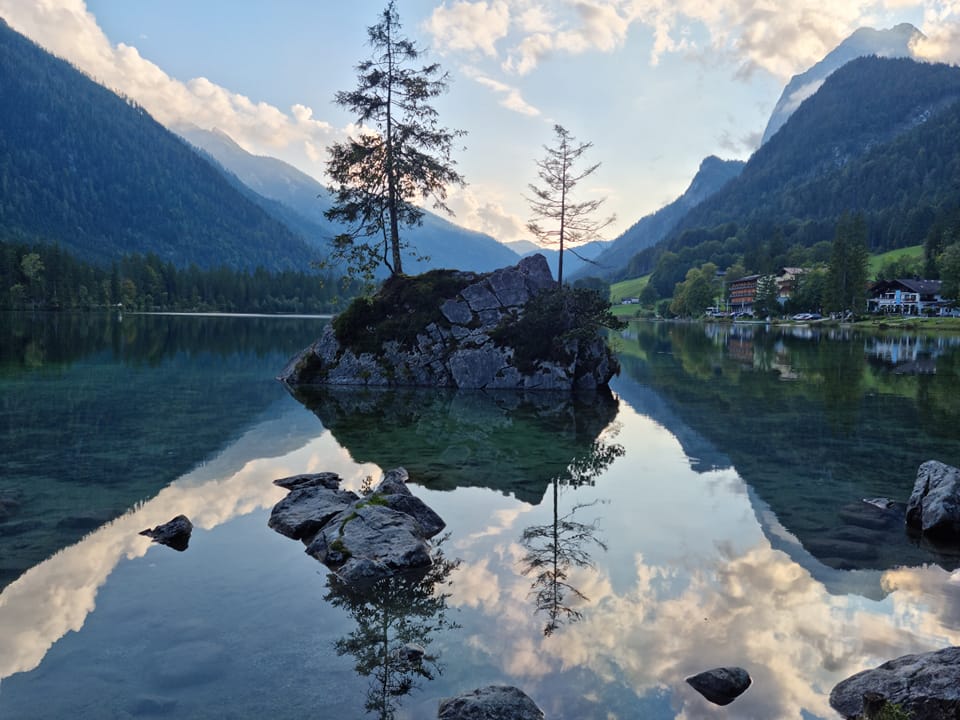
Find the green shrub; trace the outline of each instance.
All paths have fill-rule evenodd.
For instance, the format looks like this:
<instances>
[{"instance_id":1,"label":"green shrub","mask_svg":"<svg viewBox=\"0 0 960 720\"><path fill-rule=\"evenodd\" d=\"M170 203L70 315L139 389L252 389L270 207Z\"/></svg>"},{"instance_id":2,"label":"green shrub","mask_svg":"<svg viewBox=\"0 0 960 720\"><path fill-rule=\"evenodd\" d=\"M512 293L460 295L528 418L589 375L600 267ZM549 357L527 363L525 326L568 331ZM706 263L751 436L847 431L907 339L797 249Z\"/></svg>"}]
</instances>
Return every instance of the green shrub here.
<instances>
[{"instance_id":1,"label":"green shrub","mask_svg":"<svg viewBox=\"0 0 960 720\"><path fill-rule=\"evenodd\" d=\"M430 324L450 325L439 310L443 300L453 298L464 288L476 280L476 275L453 270L433 270L418 276L395 276L388 279L374 296L359 298L332 321L338 342L358 355L362 353L381 354L384 343L393 340L408 349L415 346L417 334Z\"/></svg>"},{"instance_id":2,"label":"green shrub","mask_svg":"<svg viewBox=\"0 0 960 720\"><path fill-rule=\"evenodd\" d=\"M601 328L622 329L626 324L613 315L609 301L595 291L588 289L563 287L544 291L528 302L520 319L502 324L491 333L494 342L503 347L511 347L515 349L514 364L521 372L531 372L539 361L568 362L570 358L566 347L571 340L580 343L592 341Z\"/></svg>"}]
</instances>

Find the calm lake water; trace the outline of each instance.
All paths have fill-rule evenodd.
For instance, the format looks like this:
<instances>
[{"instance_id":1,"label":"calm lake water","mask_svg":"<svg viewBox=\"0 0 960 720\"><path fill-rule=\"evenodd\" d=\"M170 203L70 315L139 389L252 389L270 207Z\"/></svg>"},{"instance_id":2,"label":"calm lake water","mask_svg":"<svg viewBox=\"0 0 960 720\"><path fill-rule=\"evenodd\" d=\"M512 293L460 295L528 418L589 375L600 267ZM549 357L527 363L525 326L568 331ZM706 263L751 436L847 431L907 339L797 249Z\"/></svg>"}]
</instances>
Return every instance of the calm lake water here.
<instances>
[{"instance_id":1,"label":"calm lake water","mask_svg":"<svg viewBox=\"0 0 960 720\"><path fill-rule=\"evenodd\" d=\"M903 530L901 504L884 513L861 501L878 496L905 503L919 464L933 458L960 466L960 340L757 327L634 324L615 341L623 367L611 394L578 398L428 391L315 393L295 399L273 378L289 357L319 334L325 320L305 318L7 315L0 320L0 718L365 718L431 718L441 698L494 682L518 685L555 720L593 718L835 718L827 702L833 684L853 673L902 654L960 643L960 555L910 538ZM386 583L370 596L349 592L295 542L267 528L269 509L286 494L270 481L301 472L337 471L351 490L397 465L408 468L415 492L448 522L435 570L422 581ZM685 685L684 677L718 665L743 665L755 682L735 703L720 712ZM195 525L189 549L181 554L137 534L183 512ZM403 674L392 651L406 641L421 644L428 655L422 674ZM559 546L559 585L537 574L552 562L552 545Z\"/></svg>"}]
</instances>

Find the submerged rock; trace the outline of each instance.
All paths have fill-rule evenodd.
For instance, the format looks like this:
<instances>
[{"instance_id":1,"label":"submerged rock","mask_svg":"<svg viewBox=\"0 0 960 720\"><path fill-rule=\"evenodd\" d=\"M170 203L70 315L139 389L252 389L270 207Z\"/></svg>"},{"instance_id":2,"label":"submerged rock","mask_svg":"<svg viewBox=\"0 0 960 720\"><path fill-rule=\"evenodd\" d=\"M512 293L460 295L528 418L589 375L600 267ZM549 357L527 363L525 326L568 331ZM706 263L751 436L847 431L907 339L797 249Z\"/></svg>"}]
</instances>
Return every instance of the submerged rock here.
<instances>
[{"instance_id":1,"label":"submerged rock","mask_svg":"<svg viewBox=\"0 0 960 720\"><path fill-rule=\"evenodd\" d=\"M321 561L347 583L353 585L368 584L393 575L430 567L432 563L429 540L445 527L443 520L428 506L412 494L406 485L407 473L402 467L385 472L382 482L368 495L359 498L355 493L338 489L339 479L334 474L302 475L275 481L279 485L293 487L288 496L274 506L269 522L271 528L291 538L303 540L307 545L306 552Z\"/></svg>"},{"instance_id":2,"label":"submerged rock","mask_svg":"<svg viewBox=\"0 0 960 720\"><path fill-rule=\"evenodd\" d=\"M151 537L153 541L170 547L181 552L187 550L193 526L189 519L184 515L178 515L170 521L150 529L143 530L138 534Z\"/></svg>"},{"instance_id":3,"label":"submerged rock","mask_svg":"<svg viewBox=\"0 0 960 720\"><path fill-rule=\"evenodd\" d=\"M721 667L702 672L696 675L686 678L686 682L689 684L709 701L722 706L730 704L748 688L752 681L746 670L739 667Z\"/></svg>"},{"instance_id":4,"label":"submerged rock","mask_svg":"<svg viewBox=\"0 0 960 720\"><path fill-rule=\"evenodd\" d=\"M487 686L441 701L438 711L438 720L544 720L544 713L531 698L519 689L511 686Z\"/></svg>"},{"instance_id":5,"label":"submerged rock","mask_svg":"<svg viewBox=\"0 0 960 720\"><path fill-rule=\"evenodd\" d=\"M556 287L545 258L538 254L522 259L517 265L485 274L438 270L415 277L390 278L374 298L357 301L327 327L316 342L293 358L278 378L291 387L310 385L349 386L416 386L482 389L568 390L602 388L619 369L616 358L596 331L582 332L587 322L596 323L596 313L582 311L576 299L537 313L533 301ZM528 333L522 324L533 318L538 330ZM542 338L548 342L529 342L531 338Z\"/></svg>"},{"instance_id":6,"label":"submerged rock","mask_svg":"<svg viewBox=\"0 0 960 720\"><path fill-rule=\"evenodd\" d=\"M907 505L906 522L908 526L936 540L960 541L960 469L931 459L919 467L913 491Z\"/></svg>"},{"instance_id":7,"label":"submerged rock","mask_svg":"<svg viewBox=\"0 0 960 720\"><path fill-rule=\"evenodd\" d=\"M960 716L960 647L949 647L938 651L904 656L856 674L838 684L830 694L829 704L844 717L851 720L863 716L865 695L871 705L883 704L878 698L885 699L887 703L898 706L909 717L919 720L954 720Z\"/></svg>"}]
</instances>

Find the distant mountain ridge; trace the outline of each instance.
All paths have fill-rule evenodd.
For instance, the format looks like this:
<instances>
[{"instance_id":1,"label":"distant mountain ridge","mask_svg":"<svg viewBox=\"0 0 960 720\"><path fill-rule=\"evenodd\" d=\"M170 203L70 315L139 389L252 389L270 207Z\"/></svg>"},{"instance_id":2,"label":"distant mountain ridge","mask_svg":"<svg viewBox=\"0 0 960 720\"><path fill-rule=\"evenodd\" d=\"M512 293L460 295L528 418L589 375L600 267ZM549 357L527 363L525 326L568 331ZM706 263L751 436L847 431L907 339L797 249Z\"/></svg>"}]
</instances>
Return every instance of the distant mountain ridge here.
<instances>
[{"instance_id":1,"label":"distant mountain ridge","mask_svg":"<svg viewBox=\"0 0 960 720\"><path fill-rule=\"evenodd\" d=\"M830 74L852 60L863 56L894 57L915 57L911 47L913 43L924 36L917 28L907 22L885 30L876 30L872 28L860 28L842 42L819 62L790 80L774 108L763 135L762 144L767 142L782 126L803 101L814 94Z\"/></svg>"},{"instance_id":2,"label":"distant mountain ridge","mask_svg":"<svg viewBox=\"0 0 960 720\"><path fill-rule=\"evenodd\" d=\"M930 232L944 232L954 225L953 216L960 211L960 197L957 192L960 170L960 67L923 63L904 58L861 57L833 72L816 93L804 102L773 137L753 154L740 175L685 215L658 245L636 254L627 265L632 278L660 269L657 291L667 295L688 269L709 261L725 268L741 257L749 270L764 251L783 256L790 247L808 247L831 241L840 218L846 213L861 213L866 223L870 249L880 251L923 243Z\"/></svg>"},{"instance_id":3,"label":"distant mountain ridge","mask_svg":"<svg viewBox=\"0 0 960 720\"><path fill-rule=\"evenodd\" d=\"M237 268L306 269L316 255L299 236L233 188L216 169L134 103L119 97L0 21L0 93L5 107L0 119L0 237L27 242L55 243L80 258L104 264L130 253L152 253L179 266L215 267L225 265Z\"/></svg>"},{"instance_id":4,"label":"distant mountain ridge","mask_svg":"<svg viewBox=\"0 0 960 720\"><path fill-rule=\"evenodd\" d=\"M222 168L264 199L261 204L268 212L302 234L311 245L325 256L329 250L329 241L343 229L325 218L324 212L333 205L332 195L323 184L287 163L273 157L253 155L245 150L225 133L219 130L208 131L191 125L179 125L173 129L194 146L214 159ZM519 255L490 236L461 227L430 212L425 212L421 227L401 228L401 235L410 241L412 252L428 256L429 260L419 261L410 254L403 259L407 272L416 273L435 268L454 268L484 272L515 264L519 259Z\"/></svg>"},{"instance_id":5,"label":"distant mountain ridge","mask_svg":"<svg viewBox=\"0 0 960 720\"><path fill-rule=\"evenodd\" d=\"M782 223L794 219L834 219L845 210L884 210L876 198L893 190L908 192L915 199L938 186L946 197L949 193L950 162L955 162L960 143L926 151L923 156L909 161L919 176L912 182L897 183L894 176L880 177L874 168L868 184L852 182L858 173L872 171L859 164L868 155L877 164L890 144L903 135L926 124L960 100L960 68L939 64L918 63L912 60L864 57L851 61L830 75L819 90L802 104L773 138L754 153L738 178L688 213L673 233L696 227L711 227L730 222L744 224L757 220ZM937 180L925 177L935 171Z\"/></svg>"},{"instance_id":6,"label":"distant mountain ridge","mask_svg":"<svg viewBox=\"0 0 960 720\"><path fill-rule=\"evenodd\" d=\"M696 174L685 192L674 201L655 212L642 218L609 244L607 248L594 259L595 265L588 265L571 274L571 277L593 275L610 279L620 279L629 261L635 254L660 242L688 212L718 191L739 174L745 165L743 161L721 159L715 156L709 156L703 160Z\"/></svg>"}]
</instances>

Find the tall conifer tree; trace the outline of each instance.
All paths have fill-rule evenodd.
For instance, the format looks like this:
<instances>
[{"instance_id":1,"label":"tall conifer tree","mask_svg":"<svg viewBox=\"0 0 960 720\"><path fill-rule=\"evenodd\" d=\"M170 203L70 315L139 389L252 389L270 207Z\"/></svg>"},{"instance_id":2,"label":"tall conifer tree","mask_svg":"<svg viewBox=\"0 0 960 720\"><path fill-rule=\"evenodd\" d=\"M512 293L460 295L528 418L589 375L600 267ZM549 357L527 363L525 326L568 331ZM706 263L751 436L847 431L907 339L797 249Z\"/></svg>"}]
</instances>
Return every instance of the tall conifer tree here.
<instances>
[{"instance_id":1,"label":"tall conifer tree","mask_svg":"<svg viewBox=\"0 0 960 720\"><path fill-rule=\"evenodd\" d=\"M449 75L435 62L418 68L411 66L425 53L401 34L401 23L393 0L383 10L379 22L367 29L373 56L357 64L358 82L355 90L337 92L335 103L356 114L362 132L330 147L326 170L334 183L335 203L325 214L329 219L347 224L348 230L334 238L333 259L346 261L349 272L369 277L382 262L393 275L403 274L402 251L407 245L401 240L400 227L420 224L424 211L412 203L416 200L431 201L434 208L453 214L446 204L448 186L465 184L451 157L453 142L465 132L440 127L437 112L428 101L447 91Z\"/></svg>"}]
</instances>

